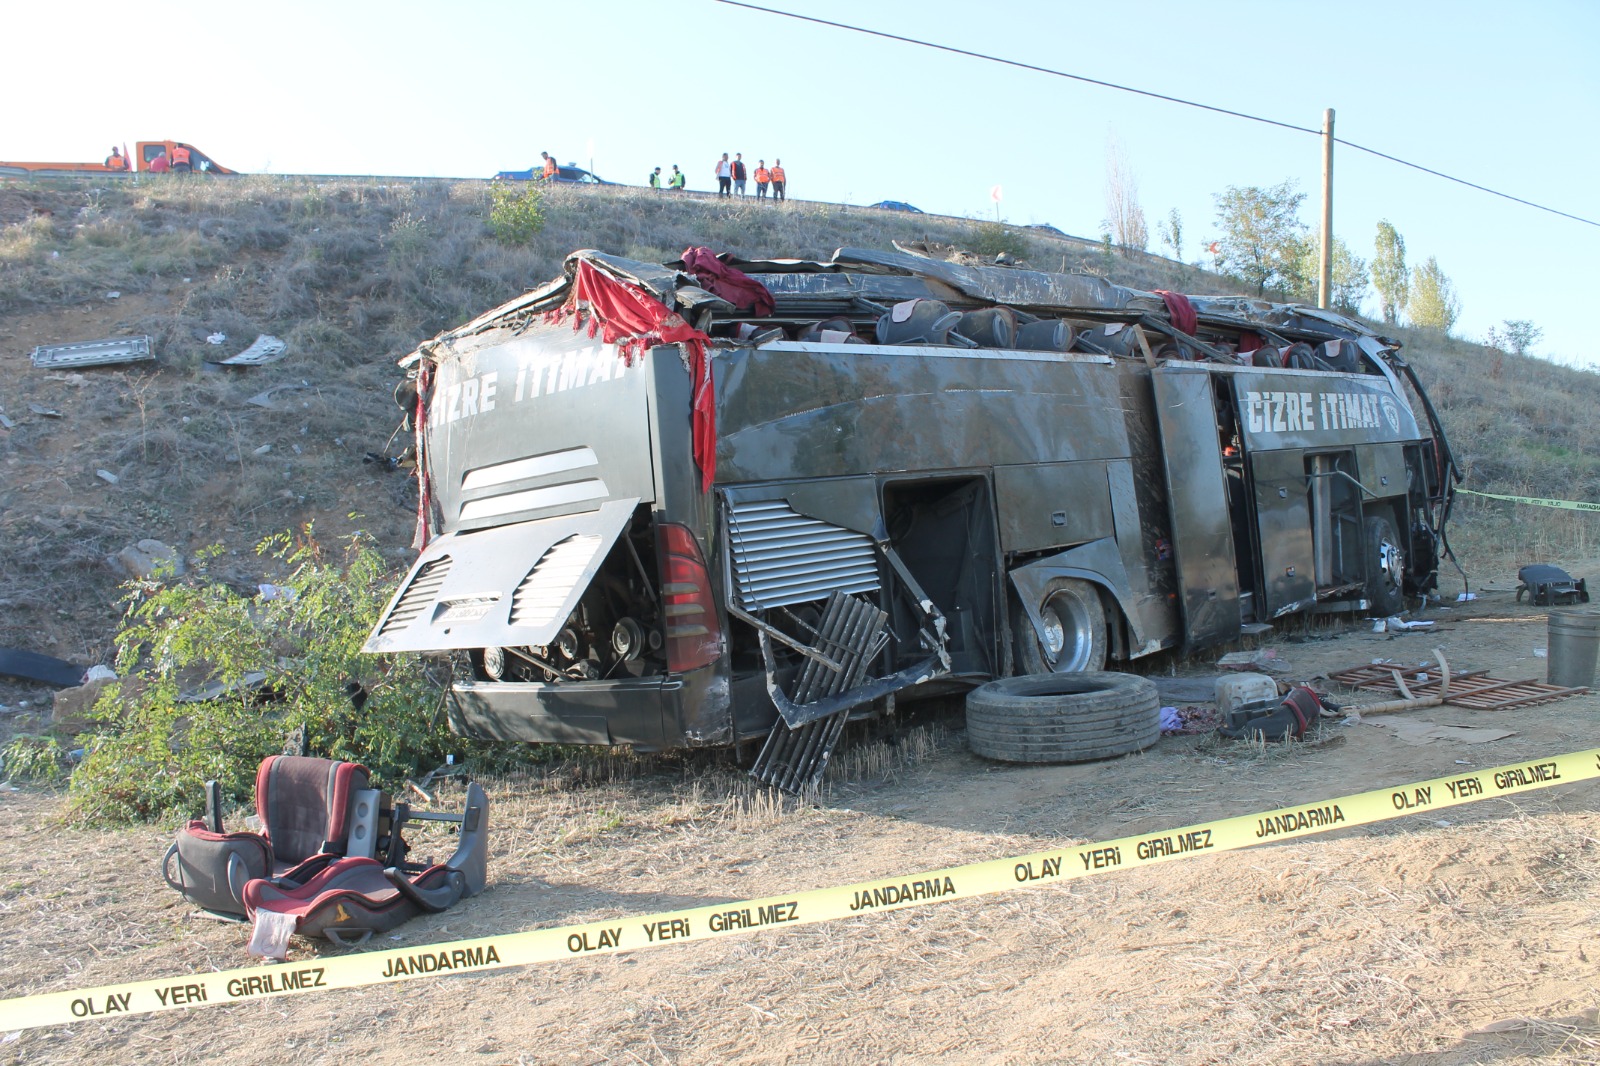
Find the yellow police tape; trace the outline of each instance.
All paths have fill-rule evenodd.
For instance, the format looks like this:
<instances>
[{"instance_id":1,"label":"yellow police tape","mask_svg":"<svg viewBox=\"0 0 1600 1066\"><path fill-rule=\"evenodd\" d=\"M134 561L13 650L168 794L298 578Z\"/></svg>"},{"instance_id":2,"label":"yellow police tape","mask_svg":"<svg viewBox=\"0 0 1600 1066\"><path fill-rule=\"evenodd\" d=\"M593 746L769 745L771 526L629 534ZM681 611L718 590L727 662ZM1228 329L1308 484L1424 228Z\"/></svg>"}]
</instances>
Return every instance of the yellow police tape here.
<instances>
[{"instance_id":1,"label":"yellow police tape","mask_svg":"<svg viewBox=\"0 0 1600 1066\"><path fill-rule=\"evenodd\" d=\"M1600 777L1600 748L1533 761L1184 827L892 878L677 911L459 941L42 994L0 1001L0 1032L179 1008L238 1002L321 989L349 988L436 975L469 973L801 925L949 901L1279 841Z\"/></svg>"},{"instance_id":2,"label":"yellow police tape","mask_svg":"<svg viewBox=\"0 0 1600 1066\"><path fill-rule=\"evenodd\" d=\"M1482 497L1544 507L1582 511L1600 511L1600 504L1587 502L1528 497L1480 492L1474 490L1456 489L1456 492Z\"/></svg>"}]
</instances>

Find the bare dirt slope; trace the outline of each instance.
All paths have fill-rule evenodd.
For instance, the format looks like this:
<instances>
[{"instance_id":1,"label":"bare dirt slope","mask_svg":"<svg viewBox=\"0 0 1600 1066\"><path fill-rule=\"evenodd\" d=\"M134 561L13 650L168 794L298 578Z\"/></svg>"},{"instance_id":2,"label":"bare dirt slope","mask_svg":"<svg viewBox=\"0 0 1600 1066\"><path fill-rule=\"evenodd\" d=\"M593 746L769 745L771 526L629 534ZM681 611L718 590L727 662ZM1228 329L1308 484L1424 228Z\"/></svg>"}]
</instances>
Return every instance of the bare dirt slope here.
<instances>
[{"instance_id":1,"label":"bare dirt slope","mask_svg":"<svg viewBox=\"0 0 1600 1066\"><path fill-rule=\"evenodd\" d=\"M846 922L546 966L23 1032L0 1047L5 1062L60 1062L709 1062L1503 1063L1600 1061L1598 785L1564 787L1291 843ZM1476 747L1444 740L1413 747L1373 724L1326 726L1318 743L1263 751L1191 737L1168 737L1145 754L1089 766L1030 768L985 763L964 750L957 717L903 745L899 756L863 749L816 805L771 801L723 770L657 770L630 781L583 785L566 776L496 782L491 889L448 914L413 921L389 947L650 912L918 871L1189 823L1590 747L1600 698L1497 712L1436 708L1405 717L1515 730L1513 737ZM244 964L245 930L199 918L160 883L153 866L168 836L155 828L102 833L57 827L58 798L27 792L0 795L0 997ZM1278 638L1294 678L1383 657L1415 664L1439 645L1458 668L1488 668L1503 678L1544 677L1545 613L1496 592L1465 608L1432 612L1434 632L1378 635L1363 628Z\"/></svg>"}]
</instances>

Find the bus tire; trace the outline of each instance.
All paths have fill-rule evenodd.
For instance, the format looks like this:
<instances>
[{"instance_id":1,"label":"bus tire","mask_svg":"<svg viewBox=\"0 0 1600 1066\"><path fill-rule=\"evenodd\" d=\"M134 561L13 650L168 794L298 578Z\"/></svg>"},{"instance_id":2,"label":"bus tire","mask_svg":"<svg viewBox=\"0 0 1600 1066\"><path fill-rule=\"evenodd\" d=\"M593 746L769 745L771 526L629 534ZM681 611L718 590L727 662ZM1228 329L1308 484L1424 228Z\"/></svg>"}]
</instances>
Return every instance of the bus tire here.
<instances>
[{"instance_id":1,"label":"bus tire","mask_svg":"<svg viewBox=\"0 0 1600 1066\"><path fill-rule=\"evenodd\" d=\"M1029 615L1020 602L1014 600L1013 626L1018 672L1024 674L1066 673L1103 670L1107 656L1107 631L1105 610L1096 587L1085 580L1067 578L1054 581L1046 591L1039 612L1046 625L1048 645L1042 640Z\"/></svg>"},{"instance_id":2,"label":"bus tire","mask_svg":"<svg viewBox=\"0 0 1600 1066\"><path fill-rule=\"evenodd\" d=\"M1155 683L1136 675L1107 672L1030 674L993 681L970 691L965 702L968 742L975 754L998 761L1024 763L1073 763L1109 758L1139 751L1152 745L1160 737L1160 705Z\"/></svg>"},{"instance_id":3,"label":"bus tire","mask_svg":"<svg viewBox=\"0 0 1600 1066\"><path fill-rule=\"evenodd\" d=\"M1366 517L1364 525L1364 547L1367 572L1367 595L1372 616L1381 618L1397 614L1404 608L1404 592L1405 572L1403 548L1392 522L1386 515L1372 514Z\"/></svg>"}]
</instances>

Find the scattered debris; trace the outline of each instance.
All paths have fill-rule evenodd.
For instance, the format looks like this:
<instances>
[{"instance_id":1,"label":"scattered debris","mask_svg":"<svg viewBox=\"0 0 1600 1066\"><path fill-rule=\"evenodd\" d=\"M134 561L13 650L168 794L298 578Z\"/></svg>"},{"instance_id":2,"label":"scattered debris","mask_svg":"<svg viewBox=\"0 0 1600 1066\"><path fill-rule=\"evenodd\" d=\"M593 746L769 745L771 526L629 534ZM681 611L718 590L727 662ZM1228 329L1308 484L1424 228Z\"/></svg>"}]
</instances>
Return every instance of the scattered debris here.
<instances>
[{"instance_id":1,"label":"scattered debris","mask_svg":"<svg viewBox=\"0 0 1600 1066\"><path fill-rule=\"evenodd\" d=\"M150 335L132 336L60 345L35 347L31 355L32 365L36 368L54 368L121 364L154 360Z\"/></svg>"},{"instance_id":2,"label":"scattered debris","mask_svg":"<svg viewBox=\"0 0 1600 1066\"><path fill-rule=\"evenodd\" d=\"M220 345L226 342L227 338L227 334L220 332L213 332L205 338L207 343L213 345Z\"/></svg>"},{"instance_id":3,"label":"scattered debris","mask_svg":"<svg viewBox=\"0 0 1600 1066\"><path fill-rule=\"evenodd\" d=\"M1268 675L1248 672L1229 676L1218 677L1215 682L1213 700L1219 713L1225 717L1229 714L1247 705L1265 702L1273 705L1281 698L1278 683Z\"/></svg>"},{"instance_id":4,"label":"scattered debris","mask_svg":"<svg viewBox=\"0 0 1600 1066\"><path fill-rule=\"evenodd\" d=\"M29 403L29 409L32 413L43 417L59 419L63 416L60 411L35 403Z\"/></svg>"},{"instance_id":5,"label":"scattered debris","mask_svg":"<svg viewBox=\"0 0 1600 1066\"><path fill-rule=\"evenodd\" d=\"M0 648L0 675L63 687L78 686L86 672L83 666L49 656L19 649Z\"/></svg>"},{"instance_id":6,"label":"scattered debris","mask_svg":"<svg viewBox=\"0 0 1600 1066\"><path fill-rule=\"evenodd\" d=\"M114 485L119 483L120 478L115 474L103 469L96 469L96 476L109 484Z\"/></svg>"},{"instance_id":7,"label":"scattered debris","mask_svg":"<svg viewBox=\"0 0 1600 1066\"><path fill-rule=\"evenodd\" d=\"M258 335L254 342L242 352L225 359L209 359L205 362L221 366L258 366L277 361L286 354L287 346L284 341L269 335Z\"/></svg>"},{"instance_id":8,"label":"scattered debris","mask_svg":"<svg viewBox=\"0 0 1600 1066\"><path fill-rule=\"evenodd\" d=\"M296 599L298 595L297 591L291 587L269 584L258 584L259 599L263 601L283 600L292 601Z\"/></svg>"},{"instance_id":9,"label":"scattered debris","mask_svg":"<svg viewBox=\"0 0 1600 1066\"><path fill-rule=\"evenodd\" d=\"M1162 735L1195 735L1213 732L1223 723L1223 716L1212 707L1183 706L1176 708L1178 723L1175 728L1168 728L1165 715L1167 708L1163 709Z\"/></svg>"},{"instance_id":10,"label":"scattered debris","mask_svg":"<svg viewBox=\"0 0 1600 1066\"><path fill-rule=\"evenodd\" d=\"M286 392L307 390L311 387L305 383L297 384L290 383L273 386L254 396L245 401L249 404L272 410L282 409L277 402L278 395Z\"/></svg>"},{"instance_id":11,"label":"scattered debris","mask_svg":"<svg viewBox=\"0 0 1600 1066\"><path fill-rule=\"evenodd\" d=\"M1525 592L1530 594L1530 602L1537 606L1563 606L1590 602L1585 579L1573 579L1570 574L1558 567L1547 564L1533 564L1519 569L1516 601L1520 603Z\"/></svg>"},{"instance_id":12,"label":"scattered debris","mask_svg":"<svg viewBox=\"0 0 1600 1066\"><path fill-rule=\"evenodd\" d=\"M121 295L120 291L110 291L106 293L106 299L113 300L119 299Z\"/></svg>"},{"instance_id":13,"label":"scattered debris","mask_svg":"<svg viewBox=\"0 0 1600 1066\"><path fill-rule=\"evenodd\" d=\"M15 424L11 419L0 413L0 425L9 430L14 428Z\"/></svg>"},{"instance_id":14,"label":"scattered debris","mask_svg":"<svg viewBox=\"0 0 1600 1066\"><path fill-rule=\"evenodd\" d=\"M1498 710L1535 705L1583 694L1589 691L1587 687L1563 687L1540 682L1535 679L1505 680L1489 676L1487 669L1451 672L1437 651L1442 667L1439 671L1428 668L1417 674L1416 668L1380 662L1329 672L1329 679L1355 689L1401 695L1404 706L1382 704L1352 709L1362 714L1381 713L1443 703L1471 709ZM1409 681L1405 674L1414 674Z\"/></svg>"},{"instance_id":15,"label":"scattered debris","mask_svg":"<svg viewBox=\"0 0 1600 1066\"><path fill-rule=\"evenodd\" d=\"M89 668L86 672L83 679L86 684L93 681L108 680L117 680L117 674L109 667L102 664L97 664Z\"/></svg>"},{"instance_id":16,"label":"scattered debris","mask_svg":"<svg viewBox=\"0 0 1600 1066\"><path fill-rule=\"evenodd\" d=\"M1238 671L1265 672L1282 671L1288 667L1280 660L1276 648L1262 648L1251 651L1241 651L1228 653L1217 660L1216 665L1225 669Z\"/></svg>"},{"instance_id":17,"label":"scattered debris","mask_svg":"<svg viewBox=\"0 0 1600 1066\"><path fill-rule=\"evenodd\" d=\"M1281 701L1266 700L1244 705L1227 715L1227 725L1219 729L1221 735L1235 739L1258 739L1272 742L1287 737L1303 739L1308 729L1321 715L1322 706L1320 698L1308 685L1294 686Z\"/></svg>"},{"instance_id":18,"label":"scattered debris","mask_svg":"<svg viewBox=\"0 0 1600 1066\"><path fill-rule=\"evenodd\" d=\"M1436 624L1432 621L1416 621L1404 620L1397 616L1391 616L1385 619L1374 619L1372 630L1375 634L1387 631L1396 632L1430 628Z\"/></svg>"},{"instance_id":19,"label":"scattered debris","mask_svg":"<svg viewBox=\"0 0 1600 1066\"><path fill-rule=\"evenodd\" d=\"M273 446L269 443L261 446L253 450L252 454L259 456L265 455L271 452Z\"/></svg>"},{"instance_id":20,"label":"scattered debris","mask_svg":"<svg viewBox=\"0 0 1600 1066\"><path fill-rule=\"evenodd\" d=\"M184 703L209 702L231 692L261 688L266 684L267 674L263 671L246 672L239 681L229 684L216 680L207 683L196 689L181 692L175 702Z\"/></svg>"},{"instance_id":21,"label":"scattered debris","mask_svg":"<svg viewBox=\"0 0 1600 1066\"><path fill-rule=\"evenodd\" d=\"M125 547L116 553L106 557L107 564L115 571L137 580L145 580L155 575L159 568L175 576L183 574L185 570L184 561L176 549L156 539L146 538Z\"/></svg>"},{"instance_id":22,"label":"scattered debris","mask_svg":"<svg viewBox=\"0 0 1600 1066\"><path fill-rule=\"evenodd\" d=\"M1398 739L1408 744L1423 745L1442 739L1468 744L1482 744L1507 738L1515 735L1515 731L1500 729L1451 725L1413 719L1386 719L1367 723L1392 730Z\"/></svg>"}]
</instances>

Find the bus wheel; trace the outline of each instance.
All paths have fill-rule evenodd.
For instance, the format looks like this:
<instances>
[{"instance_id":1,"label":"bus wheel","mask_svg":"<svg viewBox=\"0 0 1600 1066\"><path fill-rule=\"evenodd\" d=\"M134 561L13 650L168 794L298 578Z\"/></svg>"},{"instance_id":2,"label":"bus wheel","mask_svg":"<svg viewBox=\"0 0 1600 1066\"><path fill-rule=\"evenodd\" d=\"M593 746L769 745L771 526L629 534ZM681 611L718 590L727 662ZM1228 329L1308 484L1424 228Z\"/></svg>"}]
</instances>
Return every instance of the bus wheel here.
<instances>
[{"instance_id":1,"label":"bus wheel","mask_svg":"<svg viewBox=\"0 0 1600 1066\"><path fill-rule=\"evenodd\" d=\"M1105 611L1096 588L1085 580L1061 579L1051 585L1038 609L1044 628L1042 635L1020 603L1014 605L1013 626L1018 672L1023 674L1068 673L1103 670L1107 655L1107 637Z\"/></svg>"},{"instance_id":2,"label":"bus wheel","mask_svg":"<svg viewBox=\"0 0 1600 1066\"><path fill-rule=\"evenodd\" d=\"M1108 758L1146 749L1160 738L1160 703L1154 683L1138 675L1104 672L1049 674L1013 677L990 682L969 692L966 703L967 742L975 754L999 761L1025 763L1068 763Z\"/></svg>"},{"instance_id":3,"label":"bus wheel","mask_svg":"<svg viewBox=\"0 0 1600 1066\"><path fill-rule=\"evenodd\" d=\"M1365 519L1364 542L1368 580L1367 590L1371 614L1377 617L1385 617L1396 614L1403 609L1405 570L1403 549L1390 519L1382 515L1370 515Z\"/></svg>"}]
</instances>

